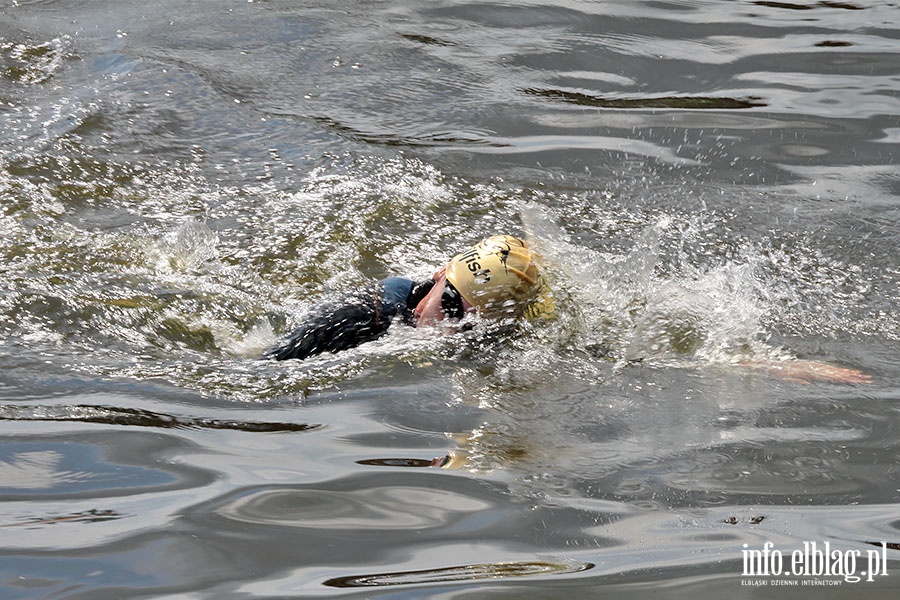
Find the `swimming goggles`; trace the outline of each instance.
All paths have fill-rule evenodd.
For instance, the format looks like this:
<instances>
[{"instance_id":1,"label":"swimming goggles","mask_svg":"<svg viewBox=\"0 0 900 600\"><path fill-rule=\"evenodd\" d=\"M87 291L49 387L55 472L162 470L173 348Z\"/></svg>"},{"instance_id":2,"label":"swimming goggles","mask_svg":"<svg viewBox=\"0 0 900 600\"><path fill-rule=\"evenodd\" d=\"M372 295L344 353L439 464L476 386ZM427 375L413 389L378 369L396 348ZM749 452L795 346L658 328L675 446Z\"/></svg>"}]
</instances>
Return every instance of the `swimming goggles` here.
<instances>
[{"instance_id":1,"label":"swimming goggles","mask_svg":"<svg viewBox=\"0 0 900 600\"><path fill-rule=\"evenodd\" d=\"M465 313L462 297L458 291L449 281L445 281L445 285L441 298L441 308L445 319L452 320L461 320Z\"/></svg>"}]
</instances>

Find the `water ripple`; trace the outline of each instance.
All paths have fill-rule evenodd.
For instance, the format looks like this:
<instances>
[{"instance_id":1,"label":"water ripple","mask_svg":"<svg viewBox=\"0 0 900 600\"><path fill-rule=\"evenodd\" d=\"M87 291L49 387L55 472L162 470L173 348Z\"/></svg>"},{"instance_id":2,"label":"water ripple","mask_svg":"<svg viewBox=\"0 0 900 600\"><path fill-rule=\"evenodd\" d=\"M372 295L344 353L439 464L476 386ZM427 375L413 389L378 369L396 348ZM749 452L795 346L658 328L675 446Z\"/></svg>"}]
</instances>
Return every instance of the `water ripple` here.
<instances>
[{"instance_id":1,"label":"water ripple","mask_svg":"<svg viewBox=\"0 0 900 600\"><path fill-rule=\"evenodd\" d=\"M17 421L78 421L92 423L157 428L186 428L215 429L257 432L300 432L318 429L323 425L314 424L275 422L247 422L211 418L174 416L141 409L85 405L55 406L38 406L0 405L0 420Z\"/></svg>"},{"instance_id":2,"label":"water ripple","mask_svg":"<svg viewBox=\"0 0 900 600\"><path fill-rule=\"evenodd\" d=\"M493 580L517 577L527 577L539 575L558 575L586 571L594 567L592 563L532 561L522 561L467 565L412 571L383 573L340 577L327 580L322 585L341 588L402 585L470 581L489 579Z\"/></svg>"}]
</instances>

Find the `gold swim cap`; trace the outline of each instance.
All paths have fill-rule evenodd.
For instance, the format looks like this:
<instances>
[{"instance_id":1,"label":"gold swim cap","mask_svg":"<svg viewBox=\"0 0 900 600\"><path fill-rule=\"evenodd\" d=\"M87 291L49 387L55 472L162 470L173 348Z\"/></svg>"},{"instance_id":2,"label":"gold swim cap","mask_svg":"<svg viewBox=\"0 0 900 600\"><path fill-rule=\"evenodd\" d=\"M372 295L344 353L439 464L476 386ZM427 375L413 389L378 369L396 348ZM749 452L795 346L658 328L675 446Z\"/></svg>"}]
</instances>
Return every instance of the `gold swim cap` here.
<instances>
[{"instance_id":1,"label":"gold swim cap","mask_svg":"<svg viewBox=\"0 0 900 600\"><path fill-rule=\"evenodd\" d=\"M496 235L487 238L452 258L446 268L446 278L458 291L462 297L478 310L481 315L491 317L506 314L522 315L536 299L544 284L540 269L539 257L532 251L524 240L507 235Z\"/></svg>"}]
</instances>

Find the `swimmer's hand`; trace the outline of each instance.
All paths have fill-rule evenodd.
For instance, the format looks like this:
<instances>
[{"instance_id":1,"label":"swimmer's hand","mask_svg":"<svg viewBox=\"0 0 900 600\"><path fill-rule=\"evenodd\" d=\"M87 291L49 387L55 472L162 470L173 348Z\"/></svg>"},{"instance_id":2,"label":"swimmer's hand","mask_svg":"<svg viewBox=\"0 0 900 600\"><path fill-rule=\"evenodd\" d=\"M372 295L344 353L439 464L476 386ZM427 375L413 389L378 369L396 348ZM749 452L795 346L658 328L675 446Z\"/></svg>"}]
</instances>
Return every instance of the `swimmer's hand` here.
<instances>
[{"instance_id":1,"label":"swimmer's hand","mask_svg":"<svg viewBox=\"0 0 900 600\"><path fill-rule=\"evenodd\" d=\"M746 361L739 363L742 367L762 372L769 376L796 383L807 384L821 382L855 384L868 384L872 382L872 377L857 369L841 367L821 362L808 360L785 360L783 361Z\"/></svg>"}]
</instances>

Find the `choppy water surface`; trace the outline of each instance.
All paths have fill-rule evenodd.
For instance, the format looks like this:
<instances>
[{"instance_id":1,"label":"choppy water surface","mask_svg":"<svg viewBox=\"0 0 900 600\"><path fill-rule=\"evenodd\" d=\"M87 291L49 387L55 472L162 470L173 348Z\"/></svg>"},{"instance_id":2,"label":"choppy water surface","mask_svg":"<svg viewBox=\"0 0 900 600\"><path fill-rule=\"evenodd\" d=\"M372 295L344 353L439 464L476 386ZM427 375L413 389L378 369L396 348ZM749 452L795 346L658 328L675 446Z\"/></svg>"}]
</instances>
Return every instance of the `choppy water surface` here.
<instances>
[{"instance_id":1,"label":"choppy water surface","mask_svg":"<svg viewBox=\"0 0 900 600\"><path fill-rule=\"evenodd\" d=\"M777 2L678 0L655 2L51 2L0 2L0 586L2 598L449 597L697 597L893 597L900 558L900 267L900 174L900 53L897 2ZM556 321L517 326L484 323L457 337L404 328L346 354L276 365L256 358L317 303L392 273L425 278L462 245L505 231L530 235L544 253L559 309ZM884 541L890 576L831 588L757 589L742 585L742 550L768 542L788 554L808 540L863 552ZM788 382L742 364L796 359L822 361L866 372L870 385ZM453 470L429 466L448 451L456 456Z\"/></svg>"}]
</instances>

